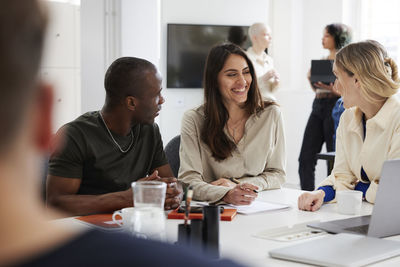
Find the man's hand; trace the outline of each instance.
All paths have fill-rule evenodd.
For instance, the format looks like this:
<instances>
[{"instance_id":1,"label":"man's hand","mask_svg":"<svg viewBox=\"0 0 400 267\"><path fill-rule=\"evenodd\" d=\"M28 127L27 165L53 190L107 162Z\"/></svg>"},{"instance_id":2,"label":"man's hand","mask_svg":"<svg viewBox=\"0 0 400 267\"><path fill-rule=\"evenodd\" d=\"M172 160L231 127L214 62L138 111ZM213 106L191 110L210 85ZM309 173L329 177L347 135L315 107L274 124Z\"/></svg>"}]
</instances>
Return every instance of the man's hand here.
<instances>
[{"instance_id":1,"label":"man's hand","mask_svg":"<svg viewBox=\"0 0 400 267\"><path fill-rule=\"evenodd\" d=\"M241 184L237 184L234 188L229 191L228 192L223 199L226 203L228 203L236 205L248 205L250 204L254 201L258 194L253 191L258 189L258 187L247 183L243 183Z\"/></svg>"},{"instance_id":2,"label":"man's hand","mask_svg":"<svg viewBox=\"0 0 400 267\"><path fill-rule=\"evenodd\" d=\"M322 190L316 190L318 191L310 192L306 192L299 196L298 201L298 207L300 210L309 211L315 211L319 209L323 203L323 200L325 196L325 192Z\"/></svg>"},{"instance_id":3,"label":"man's hand","mask_svg":"<svg viewBox=\"0 0 400 267\"><path fill-rule=\"evenodd\" d=\"M223 186L232 188L236 186L237 185L228 179L224 178L219 178L219 179L212 182L210 184L218 186Z\"/></svg>"},{"instance_id":4,"label":"man's hand","mask_svg":"<svg viewBox=\"0 0 400 267\"><path fill-rule=\"evenodd\" d=\"M166 178L160 178L159 180L164 182L167 183L167 186L165 203L164 207L166 210L173 209L177 208L180 204L182 200L183 196L183 191L182 186L177 180L175 177L170 177Z\"/></svg>"},{"instance_id":5,"label":"man's hand","mask_svg":"<svg viewBox=\"0 0 400 267\"><path fill-rule=\"evenodd\" d=\"M158 176L158 172L156 169L150 176L144 177L139 179L138 181L148 181L157 180L162 179L160 178L162 177Z\"/></svg>"}]
</instances>

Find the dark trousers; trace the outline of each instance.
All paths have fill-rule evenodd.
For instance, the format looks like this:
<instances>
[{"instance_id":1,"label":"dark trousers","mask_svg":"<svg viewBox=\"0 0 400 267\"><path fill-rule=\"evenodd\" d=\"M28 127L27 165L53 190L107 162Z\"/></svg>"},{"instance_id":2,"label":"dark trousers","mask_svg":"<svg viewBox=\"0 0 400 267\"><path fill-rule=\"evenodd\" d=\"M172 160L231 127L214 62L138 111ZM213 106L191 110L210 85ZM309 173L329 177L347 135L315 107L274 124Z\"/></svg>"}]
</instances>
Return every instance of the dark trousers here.
<instances>
[{"instance_id":1,"label":"dark trousers","mask_svg":"<svg viewBox=\"0 0 400 267\"><path fill-rule=\"evenodd\" d=\"M328 152L336 150L333 144L334 125L332 117L332 110L338 98L328 98L314 99L311 114L308 120L303 139L299 160L299 174L301 186L301 189L310 191L314 190L315 184L315 168L317 160L316 156L321 150L324 143L326 144L326 148Z\"/></svg>"}]
</instances>

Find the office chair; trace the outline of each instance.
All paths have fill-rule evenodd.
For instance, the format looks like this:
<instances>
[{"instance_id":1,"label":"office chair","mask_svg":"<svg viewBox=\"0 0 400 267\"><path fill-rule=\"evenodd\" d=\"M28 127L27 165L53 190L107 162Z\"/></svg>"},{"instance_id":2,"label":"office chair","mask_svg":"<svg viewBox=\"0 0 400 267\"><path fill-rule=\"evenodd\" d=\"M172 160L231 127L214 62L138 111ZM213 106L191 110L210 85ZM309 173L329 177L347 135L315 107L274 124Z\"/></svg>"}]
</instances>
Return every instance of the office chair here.
<instances>
[{"instance_id":1,"label":"office chair","mask_svg":"<svg viewBox=\"0 0 400 267\"><path fill-rule=\"evenodd\" d=\"M180 165L179 151L180 145L180 135L177 135L169 141L165 148L165 152L167 157L173 173L176 178L177 178Z\"/></svg>"}]
</instances>

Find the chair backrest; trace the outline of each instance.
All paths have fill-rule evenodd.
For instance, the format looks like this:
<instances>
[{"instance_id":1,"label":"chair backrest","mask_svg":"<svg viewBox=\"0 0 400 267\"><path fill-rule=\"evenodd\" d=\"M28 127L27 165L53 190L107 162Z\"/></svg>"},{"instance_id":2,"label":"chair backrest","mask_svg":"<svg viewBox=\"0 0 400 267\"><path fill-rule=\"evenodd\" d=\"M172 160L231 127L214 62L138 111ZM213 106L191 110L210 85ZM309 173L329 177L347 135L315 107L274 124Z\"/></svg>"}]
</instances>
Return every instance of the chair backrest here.
<instances>
[{"instance_id":1,"label":"chair backrest","mask_svg":"<svg viewBox=\"0 0 400 267\"><path fill-rule=\"evenodd\" d=\"M169 164L175 177L177 178L180 165L179 151L180 145L180 135L178 135L169 141L165 148L165 152L168 159Z\"/></svg>"}]
</instances>

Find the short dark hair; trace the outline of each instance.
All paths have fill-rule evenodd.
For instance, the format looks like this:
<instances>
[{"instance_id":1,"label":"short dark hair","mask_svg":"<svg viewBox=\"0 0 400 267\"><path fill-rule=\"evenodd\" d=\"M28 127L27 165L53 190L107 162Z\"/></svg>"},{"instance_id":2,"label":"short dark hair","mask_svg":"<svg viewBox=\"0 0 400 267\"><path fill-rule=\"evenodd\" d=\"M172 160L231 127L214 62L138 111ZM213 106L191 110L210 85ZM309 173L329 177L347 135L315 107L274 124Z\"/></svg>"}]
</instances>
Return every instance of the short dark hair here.
<instances>
[{"instance_id":1,"label":"short dark hair","mask_svg":"<svg viewBox=\"0 0 400 267\"><path fill-rule=\"evenodd\" d=\"M229 117L229 114L223 103L222 96L219 89L218 79L218 75L230 55L235 54L244 58L249 68L252 79L249 89L247 100L244 107L249 114L253 114L261 110L267 105L272 104L272 102L263 102L261 96L257 83L257 79L253 65L242 48L232 43L225 43L214 46L209 53L206 62L204 74L204 102L205 122L201 131L201 138L209 147L212 152L212 156L217 160L223 160L229 157L236 146L226 135L223 130Z\"/></svg>"},{"instance_id":2,"label":"short dark hair","mask_svg":"<svg viewBox=\"0 0 400 267\"><path fill-rule=\"evenodd\" d=\"M42 2L35 0L4 0L1 2L0 15L0 123L1 127L0 134L0 151L6 150L6 144L10 143L21 122L29 102L37 91L38 73L41 59L45 33L47 22L47 15Z\"/></svg>"},{"instance_id":3,"label":"short dark hair","mask_svg":"<svg viewBox=\"0 0 400 267\"><path fill-rule=\"evenodd\" d=\"M334 38L335 44L335 49L338 50L350 43L352 40L352 33L350 27L344 24L340 23L332 23L334 24L330 24L325 27L326 31Z\"/></svg>"},{"instance_id":4,"label":"short dark hair","mask_svg":"<svg viewBox=\"0 0 400 267\"><path fill-rule=\"evenodd\" d=\"M128 96L140 96L142 92L142 85L145 78L144 74L149 71L156 71L156 67L150 62L144 59L133 57L122 57L115 60L109 67L105 75L104 86L105 86L107 102L109 105L114 106L120 104L123 99Z\"/></svg>"}]
</instances>

